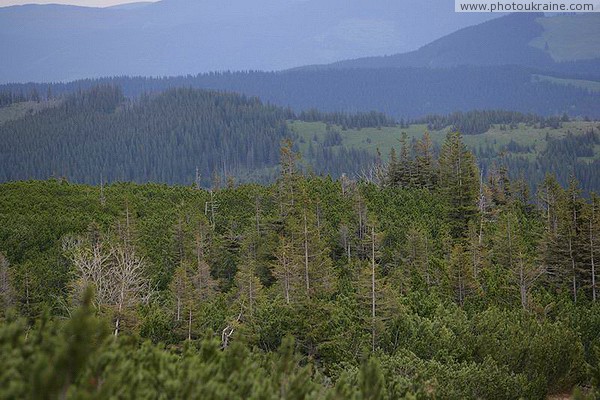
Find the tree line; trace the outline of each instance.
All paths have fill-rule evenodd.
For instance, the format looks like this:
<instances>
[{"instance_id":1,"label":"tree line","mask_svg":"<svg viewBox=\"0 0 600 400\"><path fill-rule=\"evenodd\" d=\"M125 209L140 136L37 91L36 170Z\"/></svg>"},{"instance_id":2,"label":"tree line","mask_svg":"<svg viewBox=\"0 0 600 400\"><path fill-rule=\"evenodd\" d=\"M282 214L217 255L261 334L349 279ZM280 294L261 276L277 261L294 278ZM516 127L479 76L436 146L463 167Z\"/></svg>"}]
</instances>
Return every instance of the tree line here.
<instances>
[{"instance_id":1,"label":"tree line","mask_svg":"<svg viewBox=\"0 0 600 400\"><path fill-rule=\"evenodd\" d=\"M544 117L533 114L526 114L512 111L496 110L475 110L466 112L456 112L446 115L428 115L416 120L415 123L422 124L427 124L429 130L440 130L449 127L453 130L460 132L466 135L475 135L485 133L494 125L499 125L512 128L517 127L519 123L523 123L529 126L533 126L539 129L547 127L555 129L560 128L562 122L569 122L569 117L565 114L560 117L554 116Z\"/></svg>"},{"instance_id":2,"label":"tree line","mask_svg":"<svg viewBox=\"0 0 600 400\"><path fill-rule=\"evenodd\" d=\"M352 129L358 129L370 127L393 127L398 125L398 122L392 118L384 114L373 111L366 113L360 113L330 112L328 113L322 112L316 109L311 109L309 110L300 112L295 118L299 120L309 122L324 122L328 124L336 125L340 126L343 130Z\"/></svg>"},{"instance_id":3,"label":"tree line","mask_svg":"<svg viewBox=\"0 0 600 400\"><path fill-rule=\"evenodd\" d=\"M591 128L584 133L576 135L569 131L564 137L552 137L547 135L545 139L546 146L543 151L536 153L528 146L519 145L511 141L500 152L489 147L480 146L475 149L481 168L487 171L501 167L506 169L512 179L523 179L529 186L532 191L542 182L548 174L555 176L558 182L564 186L568 185L571 177L576 178L584 194L588 195L592 192L597 191L600 186L600 177L597 172L600 166L600 162L595 156L595 148L600 142L600 136L597 128ZM533 152L536 156L531 158Z\"/></svg>"},{"instance_id":4,"label":"tree line","mask_svg":"<svg viewBox=\"0 0 600 400\"><path fill-rule=\"evenodd\" d=\"M344 112L348 113L377 111L398 119L413 119L432 114L447 114L459 111L486 109L514 110L525 114L532 113L544 116L554 116L566 113L572 117L600 118L597 107L599 94L569 85L559 85L533 79L538 72L527 68L514 66L484 67L460 67L443 69L401 68L323 70L297 70L281 72L262 72L258 71L205 73L196 75L154 78L148 77L111 77L96 79L86 79L64 83L0 84L0 92L18 92L29 93L34 89L41 94L46 94L49 88L54 96L88 89L99 84L109 84L122 87L126 96L134 98L146 93L158 93L168 89L186 87L234 92L260 97L263 101L291 108L296 112L316 109L327 112Z\"/></svg>"}]
</instances>

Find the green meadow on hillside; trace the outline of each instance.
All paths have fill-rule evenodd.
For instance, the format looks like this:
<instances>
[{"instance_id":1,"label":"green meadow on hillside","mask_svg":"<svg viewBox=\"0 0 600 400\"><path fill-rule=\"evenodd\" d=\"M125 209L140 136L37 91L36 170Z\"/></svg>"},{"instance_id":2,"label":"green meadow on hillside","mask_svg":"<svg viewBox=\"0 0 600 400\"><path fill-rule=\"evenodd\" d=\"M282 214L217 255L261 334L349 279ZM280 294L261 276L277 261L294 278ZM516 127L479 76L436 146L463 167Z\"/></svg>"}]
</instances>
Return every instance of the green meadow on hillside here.
<instances>
[{"instance_id":1,"label":"green meadow on hillside","mask_svg":"<svg viewBox=\"0 0 600 400\"><path fill-rule=\"evenodd\" d=\"M560 128L555 129L550 127L540 128L521 123L514 127L504 127L500 125L495 125L485 133L478 135L464 135L464 141L470 148L476 150L483 147L490 147L498 153L504 151L511 141L521 146L529 147L533 157L547 149L547 138L562 139L570 133L576 136L582 135L592 129L600 130L600 123L595 121L574 121L572 122L564 122ZM413 124L408 127L391 127L350 129L344 130L338 126L330 127L330 131L338 132L342 139L340 146L367 150L375 156L378 149L386 160L392 147L399 149L402 132L406 133L409 140L422 138L424 132L428 131L433 142L438 145L442 143L450 129L449 127L442 130L429 131L425 124ZM288 126L301 137L299 148L303 153L307 151L309 141L317 138L321 143L328 133L327 124L320 122L291 121ZM600 147L596 145L594 158L600 158Z\"/></svg>"},{"instance_id":2,"label":"green meadow on hillside","mask_svg":"<svg viewBox=\"0 0 600 400\"><path fill-rule=\"evenodd\" d=\"M550 76L542 75L536 75L535 73L532 77L532 82L546 82L554 84L567 86L571 86L588 90L591 92L600 92L600 82L591 80L574 79L570 79L560 78Z\"/></svg>"},{"instance_id":3,"label":"green meadow on hillside","mask_svg":"<svg viewBox=\"0 0 600 400\"><path fill-rule=\"evenodd\" d=\"M52 101L44 101L38 102L34 101L20 102L9 105L10 106L0 107L0 125L6 122L20 119L27 116L27 115L31 115L49 107L55 106L59 102L51 100Z\"/></svg>"},{"instance_id":4,"label":"green meadow on hillside","mask_svg":"<svg viewBox=\"0 0 600 400\"><path fill-rule=\"evenodd\" d=\"M530 42L530 46L545 50L549 53L555 61L567 61L597 58L600 50L600 15L592 13L580 15L564 15L547 18L539 18L535 21L542 26L544 30L541 36L537 37Z\"/></svg>"}]
</instances>

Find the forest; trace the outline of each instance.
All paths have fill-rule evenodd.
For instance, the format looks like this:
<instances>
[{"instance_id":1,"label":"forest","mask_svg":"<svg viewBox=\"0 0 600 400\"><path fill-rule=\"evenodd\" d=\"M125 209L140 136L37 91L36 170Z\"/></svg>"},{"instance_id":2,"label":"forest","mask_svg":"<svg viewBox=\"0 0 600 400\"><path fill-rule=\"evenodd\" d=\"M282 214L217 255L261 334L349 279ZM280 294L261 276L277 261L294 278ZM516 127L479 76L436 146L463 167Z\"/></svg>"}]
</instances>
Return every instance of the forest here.
<instances>
[{"instance_id":1,"label":"forest","mask_svg":"<svg viewBox=\"0 0 600 400\"><path fill-rule=\"evenodd\" d=\"M403 132L419 126L418 137L428 130L440 138L434 143L433 152L439 154L441 140L446 131L458 131L472 138L481 138L468 143L478 158L479 167L486 173L498 165L506 166L512 179L524 178L533 191L548 173L554 174L561 185L566 185L571 174L577 178L585 195L600 190L600 177L597 173L598 126L580 120L572 122L586 127L586 131L571 133L570 116L542 116L502 110L475 110L444 115L429 115L416 119L396 119L378 112L347 113L343 112L324 112L313 109L299 112L265 103L256 98L236 94L186 88L170 89L160 93L146 93L135 99L127 98L119 86L100 85L63 95L48 93L42 99L35 90L27 95L6 91L4 98L14 102L0 109L0 182L22 179L64 178L72 182L95 184L119 181L152 182L187 185L193 183L209 188L215 180L226 181L272 183L277 178L278 148L275 144L286 138L294 140L294 149L303 155L302 170L322 175L360 177L370 170L378 159L386 158L393 146L401 146ZM529 144L510 142L503 147L490 142L484 134L492 128L518 140L519 133ZM378 140L385 128L393 129L394 139L377 148L369 148L369 142ZM409 139L405 169L410 169L409 161L416 156L416 136ZM549 132L535 150L533 131L542 129ZM17 109L10 118L2 120L2 110L11 110L11 104ZM344 135L363 138L362 142L344 143ZM322 123L326 130L319 136L311 123ZM296 128L308 129L309 136L299 134ZM31 104L32 111L27 111L26 104Z\"/></svg>"},{"instance_id":2,"label":"forest","mask_svg":"<svg viewBox=\"0 0 600 400\"><path fill-rule=\"evenodd\" d=\"M579 76L516 66L471 67L465 66L436 69L422 68L328 69L320 70L303 69L278 72L247 71L243 72L217 72L183 76L152 78L148 77L122 76L80 80L63 83L0 84L0 93L12 93L16 96L58 96L92 88L100 84L120 86L128 98L138 97L145 93L156 93L179 87L235 92L260 97L263 101L283 107L290 107L297 113L314 109L329 112L344 112L349 113L378 111L397 119L415 119L431 114L447 114L459 111L502 109L548 116L567 114L572 117L600 118L600 113L597 107L600 95L597 91L572 85L560 85L537 79L537 75L597 81L597 61L592 60L588 73ZM572 63L565 62L556 65L568 65Z\"/></svg>"},{"instance_id":3,"label":"forest","mask_svg":"<svg viewBox=\"0 0 600 400\"><path fill-rule=\"evenodd\" d=\"M2 183L0 187L0 398L148 398L425 399L430 398L543 399L550 395L573 395L578 399L594 399L600 395L600 310L596 268L600 249L600 196L583 196L574 177L565 188L551 174L532 192L524 181L511 179L505 166L482 173L459 133L450 131L437 154L427 133L417 141L413 158L404 145L385 162L378 160L360 179L323 177L302 171L300 158L289 138L282 141L275 182L266 185L213 181L212 186L121 183L91 186L58 179Z\"/></svg>"},{"instance_id":4,"label":"forest","mask_svg":"<svg viewBox=\"0 0 600 400\"><path fill-rule=\"evenodd\" d=\"M66 97L56 106L0 125L0 137L4 143L0 156L0 180L61 177L88 183L121 180L144 182L150 181L187 184L199 180L206 184L210 182L213 171L242 178L245 174L255 173L254 179L259 180L269 173L262 168L275 166L278 159L278 148L271 145L291 135L286 126L286 120L293 115L290 111L263 104L257 99L237 95L187 89L175 89L156 95L143 96L136 102L128 102L118 86L102 85Z\"/></svg>"},{"instance_id":5,"label":"forest","mask_svg":"<svg viewBox=\"0 0 600 400\"><path fill-rule=\"evenodd\" d=\"M533 114L526 114L501 110L473 110L468 112L456 112L446 115L428 115L416 120L415 123L423 123L427 124L429 130L439 130L450 126L455 130L467 135L471 134L473 135L485 133L495 124L514 126L523 123L530 125L534 124L540 127L549 127L556 128L560 126L561 122L569 122L569 117L566 113L559 117L555 116L543 117Z\"/></svg>"}]
</instances>

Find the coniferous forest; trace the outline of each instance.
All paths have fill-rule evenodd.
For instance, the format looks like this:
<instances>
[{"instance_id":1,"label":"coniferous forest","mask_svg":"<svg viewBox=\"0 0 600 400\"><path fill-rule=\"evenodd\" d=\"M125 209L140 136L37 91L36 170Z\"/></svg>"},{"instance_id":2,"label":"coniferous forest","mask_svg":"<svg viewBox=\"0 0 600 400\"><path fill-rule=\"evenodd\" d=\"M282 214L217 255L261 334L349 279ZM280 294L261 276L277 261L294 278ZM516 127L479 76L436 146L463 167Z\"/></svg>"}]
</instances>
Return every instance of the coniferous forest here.
<instances>
[{"instance_id":1,"label":"coniferous forest","mask_svg":"<svg viewBox=\"0 0 600 400\"><path fill-rule=\"evenodd\" d=\"M404 152L403 168L410 170L419 167L415 161L419 151L416 138L403 139L400 131L414 124L421 126L420 137L425 130L441 133L445 130L458 131L471 137L483 137L485 132L494 127L508 133L520 124L528 128L553 132L563 128L566 134L545 137L543 150L532 152L534 141L527 145L510 142L505 147L495 146L486 139L471 144L480 168L485 175L498 168L506 168L511 178L523 178L534 191L548 173L555 174L560 185L567 186L571 174L577 178L585 195L600 190L598 151L600 124L591 125L583 132L572 134L562 126L571 120L568 115L546 117L501 110L458 112L447 115L430 115L415 119L395 119L378 112L353 113L327 112L311 109L299 112L265 103L256 98L236 94L177 87L160 93L145 93L136 98L125 97L120 86L101 85L60 96L51 93L41 100L36 90L27 95L8 93L4 96L14 102L0 110L0 182L23 179L64 178L72 182L94 184L119 181L148 182L209 186L216 180L234 179L238 182L272 183L277 178L278 145L284 138L294 140L294 150L303 152L302 170L322 175L364 177L383 158L388 158L391 147ZM398 139L385 148L369 151L368 144L385 127L398 129ZM328 127L323 137L298 135L290 122L323 123ZM2 110L10 109L11 105L33 104L31 111L3 121ZM345 145L341 134L350 130L365 140ZM432 144L432 152L436 157L440 151L440 142Z\"/></svg>"},{"instance_id":2,"label":"coniferous forest","mask_svg":"<svg viewBox=\"0 0 600 400\"><path fill-rule=\"evenodd\" d=\"M301 171L299 156L288 138L282 141L275 181L265 185L212 181L211 186L117 183L90 186L57 179L3 183L0 188L0 300L2 304L0 332L0 398L224 398L348 399L445 398L520 399L575 394L576 398L597 398L600 379L600 314L597 266L600 249L600 198L594 194L584 198L574 178L563 188L551 174L532 192L524 181L510 179L505 168L482 175L459 133L449 133L437 155L427 134L418 141L408 169L406 146L391 154L388 162L377 162L361 179L320 177ZM216 97L217 101L232 101L248 113L257 112L253 102ZM119 93L102 104L111 111ZM87 107L85 100L64 107Z\"/></svg>"},{"instance_id":3,"label":"coniferous forest","mask_svg":"<svg viewBox=\"0 0 600 400\"><path fill-rule=\"evenodd\" d=\"M163 77L120 76L92 79L85 79L62 83L28 83L0 85L0 105L3 98L32 97L58 96L92 88L100 84L121 86L126 97L138 97L145 93L159 93L171 88L185 87L236 92L251 96L258 96L264 101L285 107L289 106L299 112L316 108L323 111L369 112L376 109L395 118L419 118L426 114L439 113L443 114L476 109L504 109L547 116L568 114L600 118L598 104L600 94L596 91L570 85L558 85L535 78L540 74L548 73L553 76L598 81L598 60L590 60L589 65L576 74L562 74L557 71L551 73L520 66L508 65L488 67L462 66L434 69L427 68L333 69L303 69L272 72L257 71L211 72L185 76ZM567 69L570 63L566 62L560 64Z\"/></svg>"},{"instance_id":4,"label":"coniferous forest","mask_svg":"<svg viewBox=\"0 0 600 400\"><path fill-rule=\"evenodd\" d=\"M0 0L0 267L0 400L530 400L600 400L600 45L600 4L517 4L502 0L443 1L279 0L39 0ZM536 7L577 12L532 12Z\"/></svg>"}]
</instances>

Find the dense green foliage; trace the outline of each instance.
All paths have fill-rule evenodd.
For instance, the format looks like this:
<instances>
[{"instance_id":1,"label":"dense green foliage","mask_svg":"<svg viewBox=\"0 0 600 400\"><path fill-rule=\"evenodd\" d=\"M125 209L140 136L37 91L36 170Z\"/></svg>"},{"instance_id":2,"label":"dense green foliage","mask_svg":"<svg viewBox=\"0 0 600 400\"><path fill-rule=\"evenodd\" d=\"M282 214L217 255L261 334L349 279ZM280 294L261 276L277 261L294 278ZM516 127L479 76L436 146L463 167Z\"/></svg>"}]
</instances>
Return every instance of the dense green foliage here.
<instances>
[{"instance_id":1,"label":"dense green foliage","mask_svg":"<svg viewBox=\"0 0 600 400\"><path fill-rule=\"evenodd\" d=\"M308 112L296 116L290 110L262 104L258 99L229 94L189 89L172 89L160 94L143 96L136 101L124 98L119 88L112 86L97 86L41 105L36 112L24 110L22 115L10 116L3 124L0 120L0 139L5 145L0 151L0 181L23 179L45 179L49 177L63 177L75 182L94 183L124 181L212 185L214 181L231 177L239 181L272 182L276 176L276 166L279 160L278 145L283 138L295 138L295 134L288 128L288 120L295 118L310 120L317 118L341 124L347 128L394 126L395 122L390 118L378 113L357 114ZM374 158L364 150L346 149L332 149L334 142L323 147L315 146L307 156L308 168L314 164L316 172L339 176L343 173L354 174L372 164Z\"/></svg>"},{"instance_id":2,"label":"dense green foliage","mask_svg":"<svg viewBox=\"0 0 600 400\"><path fill-rule=\"evenodd\" d=\"M99 187L76 185L60 180L17 182L0 185L0 284L3 322L0 326L0 397L97 398L344 398L369 399L402 398L543 398L549 393L565 393L580 385L591 396L597 383L600 322L595 264L600 250L599 197L582 198L574 181L564 190L550 176L535 195L540 205L534 207L524 184L510 181L505 171L494 172L481 183L475 161L458 134L449 134L436 158L426 137L419 144L419 156L407 164L405 149L372 172L370 182L302 176L290 142L285 143L280 156L280 176L275 184L231 186L209 191L191 187L122 183ZM94 288L93 300L84 287Z\"/></svg>"}]
</instances>

